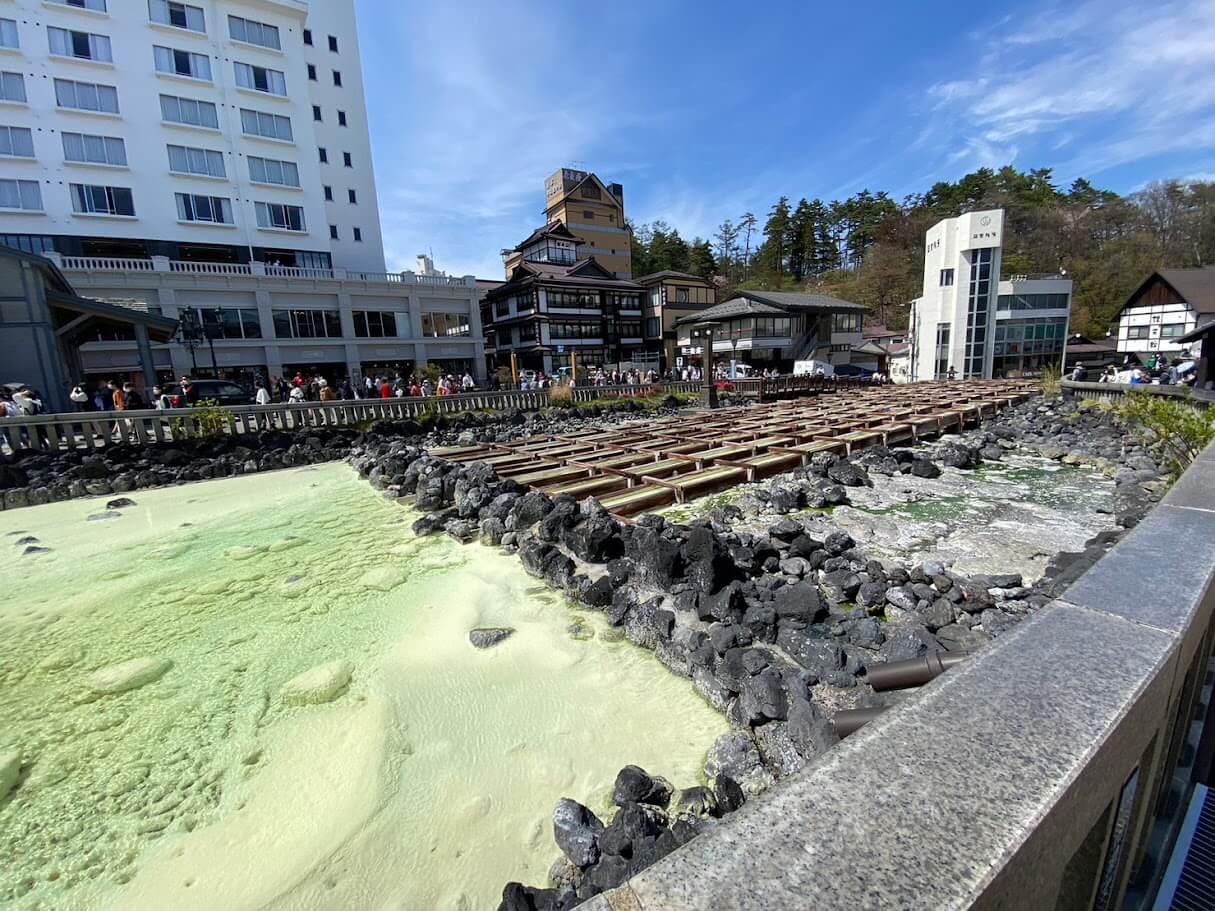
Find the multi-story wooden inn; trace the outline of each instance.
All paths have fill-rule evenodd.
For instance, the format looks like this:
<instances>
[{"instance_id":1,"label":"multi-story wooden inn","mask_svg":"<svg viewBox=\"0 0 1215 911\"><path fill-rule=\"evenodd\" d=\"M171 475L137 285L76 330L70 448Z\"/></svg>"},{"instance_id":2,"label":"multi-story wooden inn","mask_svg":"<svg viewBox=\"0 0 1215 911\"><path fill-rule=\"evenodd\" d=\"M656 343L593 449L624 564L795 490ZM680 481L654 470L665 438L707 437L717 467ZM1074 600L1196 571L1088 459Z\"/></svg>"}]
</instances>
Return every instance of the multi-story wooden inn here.
<instances>
[{"instance_id":1,"label":"multi-story wooden inn","mask_svg":"<svg viewBox=\"0 0 1215 911\"><path fill-rule=\"evenodd\" d=\"M493 367L508 367L514 353L518 367L552 373L571 365L571 354L576 351L579 366L625 366L634 364L643 354L642 303L643 285L617 277L593 256L580 260L577 249L585 243L558 220L538 229L508 253L508 281L484 294L481 307L482 322L486 333L486 352Z\"/></svg>"},{"instance_id":2,"label":"multi-story wooden inn","mask_svg":"<svg viewBox=\"0 0 1215 911\"><path fill-rule=\"evenodd\" d=\"M1206 268L1161 270L1149 276L1129 298L1120 313L1117 337L1117 351L1124 355L1136 355L1145 361L1152 355L1160 353L1170 357L1180 356L1194 345L1181 339L1199 324L1215 317L1215 266Z\"/></svg>"}]
</instances>

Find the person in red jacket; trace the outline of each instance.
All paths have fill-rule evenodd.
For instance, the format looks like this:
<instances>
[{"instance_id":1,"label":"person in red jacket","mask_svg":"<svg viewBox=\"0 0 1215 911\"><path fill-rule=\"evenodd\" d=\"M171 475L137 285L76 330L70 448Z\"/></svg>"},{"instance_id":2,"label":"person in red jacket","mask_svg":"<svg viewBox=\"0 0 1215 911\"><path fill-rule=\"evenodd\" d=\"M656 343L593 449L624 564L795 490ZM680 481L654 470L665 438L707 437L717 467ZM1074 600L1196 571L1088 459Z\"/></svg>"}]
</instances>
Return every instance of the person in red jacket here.
<instances>
[{"instance_id":1,"label":"person in red jacket","mask_svg":"<svg viewBox=\"0 0 1215 911\"><path fill-rule=\"evenodd\" d=\"M386 378L382 378L380 384L379 389L380 397L383 399L387 399L391 397L392 393L392 389L390 384Z\"/></svg>"}]
</instances>

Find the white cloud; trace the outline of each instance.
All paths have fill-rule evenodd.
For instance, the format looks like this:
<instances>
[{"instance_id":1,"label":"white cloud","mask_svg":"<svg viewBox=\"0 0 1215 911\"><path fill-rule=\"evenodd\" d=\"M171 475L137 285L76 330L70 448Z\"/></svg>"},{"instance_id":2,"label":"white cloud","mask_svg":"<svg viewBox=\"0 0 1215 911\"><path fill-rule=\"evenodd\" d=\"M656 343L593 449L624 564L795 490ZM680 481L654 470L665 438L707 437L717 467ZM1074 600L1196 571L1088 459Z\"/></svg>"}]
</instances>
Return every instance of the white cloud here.
<instances>
[{"instance_id":1,"label":"white cloud","mask_svg":"<svg viewBox=\"0 0 1215 911\"><path fill-rule=\"evenodd\" d=\"M1158 155L1215 147L1215 81L1209 77L1215 56L1215 5L1208 0L1189 0L1133 5L1098 0L1052 7L1018 25L1005 23L1005 34L983 34L974 73L927 88L931 124L943 156L970 165L1011 161L1026 143L1042 143L1045 148L1069 148L1074 154L1058 168L1074 174L1090 173Z\"/></svg>"}]
</instances>

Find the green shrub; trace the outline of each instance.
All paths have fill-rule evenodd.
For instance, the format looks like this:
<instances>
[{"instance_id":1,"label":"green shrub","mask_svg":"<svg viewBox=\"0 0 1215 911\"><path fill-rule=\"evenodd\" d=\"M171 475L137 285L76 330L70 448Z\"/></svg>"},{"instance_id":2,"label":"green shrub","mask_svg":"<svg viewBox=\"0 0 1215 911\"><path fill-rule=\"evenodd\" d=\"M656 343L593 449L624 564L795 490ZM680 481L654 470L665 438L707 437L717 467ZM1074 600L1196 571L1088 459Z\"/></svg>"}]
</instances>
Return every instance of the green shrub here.
<instances>
[{"instance_id":1,"label":"green shrub","mask_svg":"<svg viewBox=\"0 0 1215 911\"><path fill-rule=\"evenodd\" d=\"M1202 409L1184 401L1139 391L1127 393L1115 406L1116 413L1128 424L1145 443L1158 449L1172 472L1178 476L1215 437L1215 408Z\"/></svg>"},{"instance_id":2,"label":"green shrub","mask_svg":"<svg viewBox=\"0 0 1215 911\"><path fill-rule=\"evenodd\" d=\"M1052 365L1046 365L1043 368L1038 381L1039 386L1045 396L1052 396L1060 394L1061 388L1062 373L1059 367Z\"/></svg>"},{"instance_id":3,"label":"green shrub","mask_svg":"<svg viewBox=\"0 0 1215 911\"><path fill-rule=\"evenodd\" d=\"M170 427L174 440L185 438L185 421L189 421L196 436L207 438L215 437L224 434L231 425L233 418L232 412L220 406L216 399L201 399L188 417L172 419Z\"/></svg>"}]
</instances>

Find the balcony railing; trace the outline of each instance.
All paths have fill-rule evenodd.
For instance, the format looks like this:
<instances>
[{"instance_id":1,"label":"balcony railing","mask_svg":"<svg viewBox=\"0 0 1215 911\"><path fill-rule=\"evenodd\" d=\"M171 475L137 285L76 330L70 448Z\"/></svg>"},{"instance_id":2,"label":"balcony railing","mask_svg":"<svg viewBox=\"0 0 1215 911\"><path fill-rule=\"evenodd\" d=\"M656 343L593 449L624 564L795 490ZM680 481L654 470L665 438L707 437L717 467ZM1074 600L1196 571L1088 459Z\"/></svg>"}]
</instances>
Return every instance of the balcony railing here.
<instances>
[{"instance_id":1,"label":"balcony railing","mask_svg":"<svg viewBox=\"0 0 1215 911\"><path fill-rule=\"evenodd\" d=\"M243 263L229 263L171 260L167 257L135 258L79 257L49 253L45 256L56 264L62 271L72 273L90 273L159 272L218 276L265 277L321 281L353 281L382 284L410 284L423 286L468 288L475 287L475 276L436 276L418 275L412 272L373 272L340 268L287 267L259 262Z\"/></svg>"}]
</instances>

